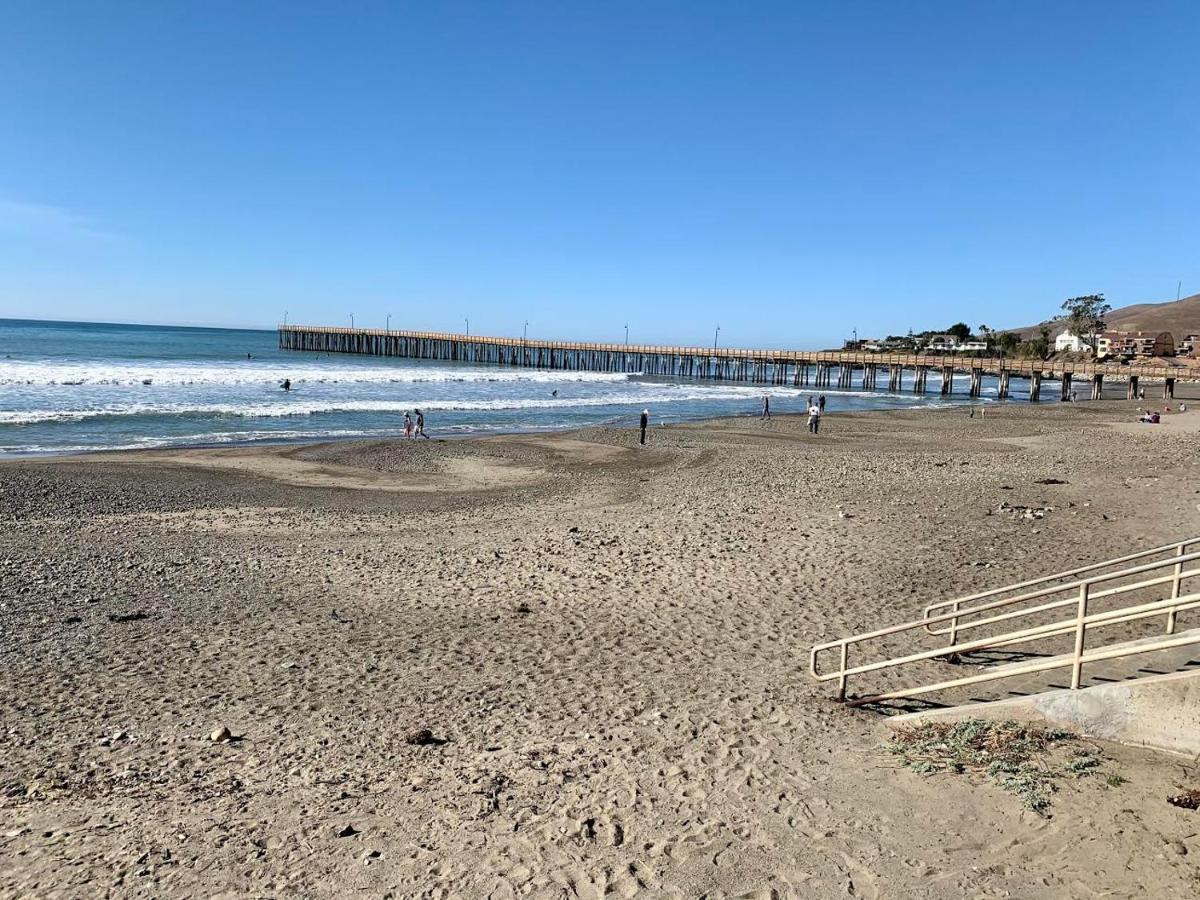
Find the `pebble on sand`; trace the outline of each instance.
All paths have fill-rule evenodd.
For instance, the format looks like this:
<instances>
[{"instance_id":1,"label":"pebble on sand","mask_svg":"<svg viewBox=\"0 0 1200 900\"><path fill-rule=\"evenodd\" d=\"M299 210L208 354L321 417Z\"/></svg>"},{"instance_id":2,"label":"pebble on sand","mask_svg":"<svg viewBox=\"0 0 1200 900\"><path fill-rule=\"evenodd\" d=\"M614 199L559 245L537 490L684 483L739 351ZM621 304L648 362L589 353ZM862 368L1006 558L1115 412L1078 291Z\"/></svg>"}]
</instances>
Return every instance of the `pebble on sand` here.
<instances>
[{"instance_id":1,"label":"pebble on sand","mask_svg":"<svg viewBox=\"0 0 1200 900\"><path fill-rule=\"evenodd\" d=\"M232 739L232 735L227 726L220 726L212 731L209 736L210 740L214 742L227 742Z\"/></svg>"}]
</instances>

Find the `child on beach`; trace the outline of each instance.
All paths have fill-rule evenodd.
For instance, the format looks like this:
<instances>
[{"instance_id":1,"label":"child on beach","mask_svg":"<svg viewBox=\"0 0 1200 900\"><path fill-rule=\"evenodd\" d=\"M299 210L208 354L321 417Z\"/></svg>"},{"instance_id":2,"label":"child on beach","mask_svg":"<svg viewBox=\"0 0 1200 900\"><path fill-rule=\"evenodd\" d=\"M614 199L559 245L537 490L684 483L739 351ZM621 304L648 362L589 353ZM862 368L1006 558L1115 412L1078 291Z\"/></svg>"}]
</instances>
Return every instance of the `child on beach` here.
<instances>
[{"instance_id":1,"label":"child on beach","mask_svg":"<svg viewBox=\"0 0 1200 900\"><path fill-rule=\"evenodd\" d=\"M404 431L406 439L411 439L413 435L413 422L410 413L406 411L403 418L404 426Z\"/></svg>"},{"instance_id":2,"label":"child on beach","mask_svg":"<svg viewBox=\"0 0 1200 900\"><path fill-rule=\"evenodd\" d=\"M416 435L428 439L428 435L425 433L424 426L424 417L423 413L420 409L416 409Z\"/></svg>"}]
</instances>

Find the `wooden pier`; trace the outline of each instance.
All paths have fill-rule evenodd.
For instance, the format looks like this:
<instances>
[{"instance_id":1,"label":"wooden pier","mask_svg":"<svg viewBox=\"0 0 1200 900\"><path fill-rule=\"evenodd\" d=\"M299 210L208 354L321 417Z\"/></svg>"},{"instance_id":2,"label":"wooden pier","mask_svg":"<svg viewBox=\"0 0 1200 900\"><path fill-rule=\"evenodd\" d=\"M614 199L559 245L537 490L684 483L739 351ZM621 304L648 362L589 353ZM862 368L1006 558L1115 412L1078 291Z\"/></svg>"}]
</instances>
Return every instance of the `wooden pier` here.
<instances>
[{"instance_id":1,"label":"wooden pier","mask_svg":"<svg viewBox=\"0 0 1200 900\"><path fill-rule=\"evenodd\" d=\"M1105 377L1127 384L1126 397L1135 400L1145 382L1161 382L1161 398L1173 399L1176 380L1200 380L1200 370L1185 366L1049 361L936 354L732 349L556 341L393 330L284 325L278 331L280 350L352 354L553 370L619 373L797 387L852 389L858 372L857 387L869 391L880 390L880 373L886 373L886 390L900 393L907 379L910 392L925 394L930 371L939 373L941 395L952 395L956 374L966 376L968 397L981 396L984 376L996 377L999 398L1008 398L1012 378L1028 380L1030 401L1040 400L1043 381L1059 381L1061 399L1069 399L1076 383L1086 384L1090 399L1101 399Z\"/></svg>"}]
</instances>

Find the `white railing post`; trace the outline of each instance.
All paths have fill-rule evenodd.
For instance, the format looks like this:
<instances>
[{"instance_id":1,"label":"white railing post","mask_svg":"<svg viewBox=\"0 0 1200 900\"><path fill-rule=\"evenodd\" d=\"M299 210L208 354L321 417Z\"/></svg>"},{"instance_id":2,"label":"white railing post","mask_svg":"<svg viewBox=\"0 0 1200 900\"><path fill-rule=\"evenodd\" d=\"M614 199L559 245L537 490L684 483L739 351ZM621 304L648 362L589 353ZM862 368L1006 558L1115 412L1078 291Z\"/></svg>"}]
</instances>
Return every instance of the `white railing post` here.
<instances>
[{"instance_id":1,"label":"white railing post","mask_svg":"<svg viewBox=\"0 0 1200 900\"><path fill-rule=\"evenodd\" d=\"M846 698L848 677L846 671L848 667L848 645L847 641L843 640L840 645L840 670L838 700L843 702Z\"/></svg>"},{"instance_id":2,"label":"white railing post","mask_svg":"<svg viewBox=\"0 0 1200 900\"><path fill-rule=\"evenodd\" d=\"M1183 562L1177 562L1174 567L1174 574L1172 582L1171 599L1176 600L1179 598L1181 590L1181 577L1183 569ZM1173 607L1167 613L1166 634L1175 634L1176 626L1177 609ZM1176 556L1181 557L1185 555L1186 547L1186 543L1180 543Z\"/></svg>"},{"instance_id":3,"label":"white railing post","mask_svg":"<svg viewBox=\"0 0 1200 900\"><path fill-rule=\"evenodd\" d=\"M1082 661L1085 643L1085 636L1089 589L1089 582L1084 581L1080 587L1076 624L1075 639L1072 667L1071 686L1072 690L1080 688Z\"/></svg>"},{"instance_id":4,"label":"white railing post","mask_svg":"<svg viewBox=\"0 0 1200 900\"><path fill-rule=\"evenodd\" d=\"M952 648L957 642L959 619L956 614L951 620L949 631L949 644ZM951 611L957 614L960 609L960 600L954 600Z\"/></svg>"}]
</instances>

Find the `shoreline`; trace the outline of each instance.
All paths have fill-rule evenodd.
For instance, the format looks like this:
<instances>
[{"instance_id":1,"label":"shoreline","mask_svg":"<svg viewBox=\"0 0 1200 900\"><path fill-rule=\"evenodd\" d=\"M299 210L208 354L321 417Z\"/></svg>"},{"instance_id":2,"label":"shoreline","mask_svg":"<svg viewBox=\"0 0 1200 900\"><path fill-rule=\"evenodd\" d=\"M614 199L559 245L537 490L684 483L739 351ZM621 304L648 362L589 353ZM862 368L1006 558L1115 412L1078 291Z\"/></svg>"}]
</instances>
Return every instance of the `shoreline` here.
<instances>
[{"instance_id":1,"label":"shoreline","mask_svg":"<svg viewBox=\"0 0 1200 900\"><path fill-rule=\"evenodd\" d=\"M151 446L125 446L84 449L15 451L0 451L0 462L30 459L84 457L99 454L228 449L232 450L256 447L291 447L312 444L329 444L369 441L405 441L402 431L392 434L288 438L257 438L220 442L171 443ZM1001 409L1011 406L1024 407L1030 405L1028 401L1012 399L1000 400L992 397L974 398L956 396L948 399L940 398L934 403L915 403L911 405L849 410L833 410L825 415L840 416L855 414L890 414L924 410L960 409L973 406L984 409ZM573 424L558 426L531 426L524 428L466 429L456 432L430 435L430 440L456 441L529 434L568 434L592 428L623 428L614 421L595 423ZM761 417L753 411L737 415L682 417L656 427L675 427L728 420L756 420ZM773 417L805 417L805 412L773 412ZM836 392L826 392L833 397L860 395L858 391ZM1062 401L1047 399L1036 402L1033 406L1057 405ZM627 418L636 423L636 412L631 412ZM896 396L883 392L876 392L883 396Z\"/></svg>"},{"instance_id":2,"label":"shoreline","mask_svg":"<svg viewBox=\"0 0 1200 900\"><path fill-rule=\"evenodd\" d=\"M851 410L834 408L828 415L843 415L847 413L889 413L917 410L957 409L973 406L984 409L1023 408L1068 408L1073 405L1081 408L1100 403L1115 411L1123 404L1152 408L1192 401L1200 405L1200 383L1181 382L1177 386L1176 397L1170 401L1157 397L1131 401L1125 399L1123 389L1112 383L1106 384L1105 397L1098 402L1087 398L1069 402L1050 396L1031 404L1028 400L1015 398L1002 400L989 396L974 398L959 394L944 398L935 394L917 395L904 392L872 391L869 396L914 399L910 404ZM368 440L403 440L402 430L392 434L344 436L266 437L215 442L203 441L136 446L101 447L82 449L0 451L0 462L12 460L83 456L99 453L261 447L302 445L311 443L352 442ZM565 425L485 428L465 428L459 431L432 435L430 439L449 440L476 439L505 435L570 433L576 430L599 427L621 427L616 421L593 423L574 423ZM668 427L725 418L757 419L758 412L751 410L742 414L717 416L703 414L672 419ZM827 389L823 392L833 398L866 396L862 391ZM800 396L820 394L820 390L804 390L787 386L789 393ZM773 385L744 385L748 387L761 387L764 394L773 394ZM655 376L652 380L674 383L680 380ZM803 411L775 414L803 416ZM636 411L631 409L629 418L636 421Z\"/></svg>"}]
</instances>

